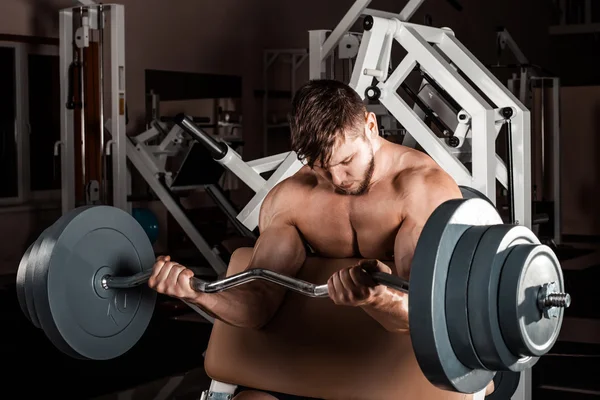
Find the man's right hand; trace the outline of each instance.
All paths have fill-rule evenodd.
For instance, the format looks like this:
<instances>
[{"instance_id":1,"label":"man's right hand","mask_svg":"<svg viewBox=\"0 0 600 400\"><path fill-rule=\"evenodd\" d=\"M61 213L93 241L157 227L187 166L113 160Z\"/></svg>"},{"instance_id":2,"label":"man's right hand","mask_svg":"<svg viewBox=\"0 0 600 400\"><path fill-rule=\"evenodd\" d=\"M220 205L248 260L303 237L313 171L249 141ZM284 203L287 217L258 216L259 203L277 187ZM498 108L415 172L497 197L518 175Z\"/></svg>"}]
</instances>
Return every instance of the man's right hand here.
<instances>
[{"instance_id":1,"label":"man's right hand","mask_svg":"<svg viewBox=\"0 0 600 400\"><path fill-rule=\"evenodd\" d=\"M154 264L152 274L148 281L148 286L158 292L178 299L190 301L197 297L198 294L193 290L190 284L190 280L194 275L193 271L175 262L171 261L170 256L159 256Z\"/></svg>"}]
</instances>

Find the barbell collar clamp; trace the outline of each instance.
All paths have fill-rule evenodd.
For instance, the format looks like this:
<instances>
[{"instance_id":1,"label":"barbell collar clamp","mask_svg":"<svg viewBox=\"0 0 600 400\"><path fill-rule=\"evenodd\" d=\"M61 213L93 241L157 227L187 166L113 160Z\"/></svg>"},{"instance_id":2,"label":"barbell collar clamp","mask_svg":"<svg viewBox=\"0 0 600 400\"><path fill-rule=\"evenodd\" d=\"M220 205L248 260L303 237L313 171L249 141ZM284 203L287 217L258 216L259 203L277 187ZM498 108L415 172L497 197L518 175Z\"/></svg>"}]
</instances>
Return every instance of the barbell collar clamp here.
<instances>
[{"instance_id":1,"label":"barbell collar clamp","mask_svg":"<svg viewBox=\"0 0 600 400\"><path fill-rule=\"evenodd\" d=\"M549 318L558 318L558 308L567 308L570 306L571 300L570 294L566 293L557 292L556 287L557 287L556 282L550 282L543 285L538 292L538 307L543 313L544 317Z\"/></svg>"}]
</instances>

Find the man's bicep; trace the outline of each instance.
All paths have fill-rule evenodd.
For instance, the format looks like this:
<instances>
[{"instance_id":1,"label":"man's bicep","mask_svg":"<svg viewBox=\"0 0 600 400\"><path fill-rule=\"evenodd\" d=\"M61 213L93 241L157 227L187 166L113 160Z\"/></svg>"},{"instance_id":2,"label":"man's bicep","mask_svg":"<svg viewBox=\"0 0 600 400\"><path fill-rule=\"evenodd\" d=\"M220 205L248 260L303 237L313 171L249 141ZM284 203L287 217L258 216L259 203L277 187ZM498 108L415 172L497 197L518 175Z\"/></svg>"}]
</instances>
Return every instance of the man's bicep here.
<instances>
[{"instance_id":1,"label":"man's bicep","mask_svg":"<svg viewBox=\"0 0 600 400\"><path fill-rule=\"evenodd\" d=\"M271 190L265 199L261 207L259 222L260 235L255 245L249 268L262 268L288 275L295 275L304 262L306 255L305 248L301 236L294 223L294 210L289 199L289 191L283 184L279 184Z\"/></svg>"},{"instance_id":2,"label":"man's bicep","mask_svg":"<svg viewBox=\"0 0 600 400\"><path fill-rule=\"evenodd\" d=\"M440 172L435 172L418 176L409 185L411 189L408 195L404 197L404 209L403 221L398 231L395 242L395 264L399 274L407 279L409 275L416 247L426 223L435 210L443 203L449 200L461 197L460 189L450 177Z\"/></svg>"},{"instance_id":3,"label":"man's bicep","mask_svg":"<svg viewBox=\"0 0 600 400\"><path fill-rule=\"evenodd\" d=\"M305 261L306 253L304 245L300 235L295 226L285 223L279 223L275 221L268 226L260 235L254 247L253 255L249 264L248 268L259 268L268 269L289 276L294 276Z\"/></svg>"},{"instance_id":4,"label":"man's bicep","mask_svg":"<svg viewBox=\"0 0 600 400\"><path fill-rule=\"evenodd\" d=\"M401 278L408 279L410 275L410 271L415 249L423 227L417 224L412 219L405 219L397 232L394 245L394 261L397 273Z\"/></svg>"}]
</instances>

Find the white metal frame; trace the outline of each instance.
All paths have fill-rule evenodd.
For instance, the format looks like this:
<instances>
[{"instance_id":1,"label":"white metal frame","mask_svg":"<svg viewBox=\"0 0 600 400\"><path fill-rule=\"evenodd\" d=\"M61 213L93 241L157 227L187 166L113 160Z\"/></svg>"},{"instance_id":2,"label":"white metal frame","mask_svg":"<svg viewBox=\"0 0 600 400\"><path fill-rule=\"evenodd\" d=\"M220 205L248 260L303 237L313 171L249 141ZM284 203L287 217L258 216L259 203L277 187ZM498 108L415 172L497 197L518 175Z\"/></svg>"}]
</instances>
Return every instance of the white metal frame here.
<instances>
[{"instance_id":1,"label":"white metal frame","mask_svg":"<svg viewBox=\"0 0 600 400\"><path fill-rule=\"evenodd\" d=\"M319 79L323 78L326 70L326 61L332 54L335 48L349 32L352 27L360 17L368 15L389 18L396 18L402 21L408 21L425 0L409 0L399 14L367 8L372 0L356 0L333 30L309 30L309 79Z\"/></svg>"},{"instance_id":2,"label":"white metal frame","mask_svg":"<svg viewBox=\"0 0 600 400\"><path fill-rule=\"evenodd\" d=\"M356 64L350 84L363 98L375 85L381 93L379 100L434 160L454 177L457 183L477 189L496 203L496 179L507 189L509 172L495 150L496 138L505 119L500 112L508 106L512 111L511 124L513 141L512 152L513 157L512 174L515 189L513 194L516 223L531 228L531 216L530 111L461 44L450 29L421 26L394 19L382 18L374 16L371 30L364 31ZM457 101L468 118L471 144L472 172L470 173L453 152L423 121L421 117L398 95L397 89L417 64ZM399 43L408 53L390 75L387 71L391 56L391 49L394 42ZM525 371L513 399L531 399L531 371ZM456 71L458 67L496 106L490 104Z\"/></svg>"},{"instance_id":3,"label":"white metal frame","mask_svg":"<svg viewBox=\"0 0 600 400\"><path fill-rule=\"evenodd\" d=\"M552 86L552 97L553 103L552 107L553 119L550 130L553 142L553 156L550 161L554 179L553 186L553 221L554 241L556 245L562 243L562 236L560 190L561 181L560 176L560 77L538 76L535 68L529 65L529 61L509 32L505 29L501 29L497 33L498 46L503 50L507 47L515 57L517 64L521 66L519 74L514 73L512 78L508 79L507 84L508 89L528 108L532 108L532 94L530 84L531 81L542 81L542 87L544 82L549 81ZM542 119L542 135L546 135L546 127ZM544 159L544 164L541 168L545 169L546 164Z\"/></svg>"},{"instance_id":4,"label":"white metal frame","mask_svg":"<svg viewBox=\"0 0 600 400\"><path fill-rule=\"evenodd\" d=\"M281 181L291 176L304 166L304 162L299 160L297 154L291 151L278 154L247 162L243 161L242 157L225 142L223 138L215 137L226 149L225 154L220 158L214 160L233 173L255 193L253 197L237 216L238 220L251 231L257 228L261 204L270 190ZM191 137L204 136L210 136L199 128L189 119L179 124L185 130L190 132ZM262 173L274 171L267 180L261 176Z\"/></svg>"},{"instance_id":5,"label":"white metal frame","mask_svg":"<svg viewBox=\"0 0 600 400\"><path fill-rule=\"evenodd\" d=\"M109 24L110 32L110 49L111 69L105 74L110 82L109 100L110 106L110 125L105 125L106 130L111 133L112 138L107 142L107 146L111 146L112 162L113 206L130 211L130 205L127 201L127 194L129 185L126 164L126 145L125 110L126 98L124 6L119 4L106 4L98 5L89 3L90 5L67 8L59 11L60 44L61 100L62 109L61 116L61 139L59 143L61 150L62 212L66 213L75 207L75 172L74 115L75 111L65 107L68 100L69 67L74 57L72 44L74 40L73 24L74 16L78 17L83 10L87 10L90 17L83 21L82 29L86 31L98 29L98 22L97 13L100 8L108 12L110 16ZM89 43L78 41L80 48ZM102 85L101 90L105 89Z\"/></svg>"},{"instance_id":6,"label":"white metal frame","mask_svg":"<svg viewBox=\"0 0 600 400\"><path fill-rule=\"evenodd\" d=\"M169 174L165 168L166 158L176 152L183 132L180 127L174 126L164 140L156 147L149 146L145 143L159 134L158 130L154 127L130 139L125 133L125 72L124 9L122 5L106 4L108 5L91 5L86 9L93 15L85 22L90 30L97 29L97 19L93 16L100 6L110 11L111 66L109 76L111 84L108 98L110 115L105 122L105 131L111 135L111 139L106 143L106 154L112 156L113 170L113 205L131 213L131 203L127 200L130 188L130 181L127 160L137 169L159 198L216 272L221 273L226 272L226 266L222 259L213 251L172 197L165 185L158 178L165 174L168 181ZM294 153L285 153L247 163L229 146L225 157L217 161L236 175L256 193L254 197L237 217L250 231L254 230L258 225L258 216L262 202L270 189L279 182L297 171L303 165ZM73 59L72 43L73 39L73 17L85 7L74 7L60 11L60 32L61 102L63 109L61 116L61 140L57 145L61 145L62 183L62 212L67 212L75 207L75 197L74 162L75 158L73 117L75 111L65 108L68 98L69 65ZM260 173L275 171L267 181Z\"/></svg>"},{"instance_id":7,"label":"white metal frame","mask_svg":"<svg viewBox=\"0 0 600 400\"><path fill-rule=\"evenodd\" d=\"M480 191L496 203L496 178L504 187L508 187L508 173L505 165L495 151L495 140L504 121L501 110L506 107L511 107L513 114L511 121L513 140L513 166L515 217L518 224L531 226L530 119L529 110L476 59L456 38L451 30L446 28L435 28L407 23L398 20L373 17L373 27L364 33L356 65L350 85L363 97L375 78L381 94L379 100L435 161L453 176L458 184L472 187ZM448 146L441 141L397 93L397 88L418 64L424 70L459 103L470 119L472 150L472 173L448 150ZM409 52L390 76L387 71L393 40ZM493 107L456 71L455 66L474 82L497 107ZM443 52L453 65L441 56Z\"/></svg>"},{"instance_id":8,"label":"white metal frame","mask_svg":"<svg viewBox=\"0 0 600 400\"><path fill-rule=\"evenodd\" d=\"M28 72L29 68L28 55L42 55L55 56L59 55L57 46L49 45L32 45L25 43L6 41L0 41L0 47L13 48L15 52L15 114L14 135L16 142L18 195L10 198L0 198L0 206L22 204L30 200L58 200L60 196L60 190L31 190L30 151L30 135L29 84Z\"/></svg>"},{"instance_id":9,"label":"white metal frame","mask_svg":"<svg viewBox=\"0 0 600 400\"><path fill-rule=\"evenodd\" d=\"M553 240L555 244L562 244L561 205L560 143L560 78L556 77L547 77L521 73L518 77L514 77L508 80L507 86L511 92L523 99L529 104L528 99L531 93L528 89L523 90L522 88L529 88L528 82L522 86L521 82L538 81L547 81L551 82L552 92L552 107L553 117L550 129L553 142L552 157L550 161L554 179L553 184L553 229L554 235ZM546 135L546 127L544 123L542 130L542 135ZM518 86L518 94L516 88Z\"/></svg>"}]
</instances>

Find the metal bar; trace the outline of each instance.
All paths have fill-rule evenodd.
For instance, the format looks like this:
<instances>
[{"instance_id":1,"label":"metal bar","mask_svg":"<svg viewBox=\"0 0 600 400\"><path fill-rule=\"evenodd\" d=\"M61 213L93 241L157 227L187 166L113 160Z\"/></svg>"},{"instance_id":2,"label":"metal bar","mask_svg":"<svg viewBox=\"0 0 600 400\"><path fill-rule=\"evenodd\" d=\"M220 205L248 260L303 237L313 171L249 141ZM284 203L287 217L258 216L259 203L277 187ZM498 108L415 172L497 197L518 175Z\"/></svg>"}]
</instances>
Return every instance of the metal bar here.
<instances>
[{"instance_id":1,"label":"metal bar","mask_svg":"<svg viewBox=\"0 0 600 400\"><path fill-rule=\"evenodd\" d=\"M287 276L270 270L257 268L248 270L211 282L203 281L195 277L190 278L191 287L196 291L203 293L218 293L255 280L265 280L310 297L327 297L329 294L327 284L317 285L292 277ZM147 282L152 274L152 270L148 270L131 276L122 277L106 276L102 278L102 286L106 289L124 289L138 286ZM373 272L369 274L377 283L405 293L409 293L409 282L397 276L380 272Z\"/></svg>"},{"instance_id":2,"label":"metal bar","mask_svg":"<svg viewBox=\"0 0 600 400\"><path fill-rule=\"evenodd\" d=\"M129 207L127 199L128 192L127 169L127 147L130 143L126 135L126 120L125 116L126 100L125 45L125 26L124 5L110 4L111 25L110 29L111 35L111 131L113 143L112 157L113 165L113 206L127 211Z\"/></svg>"},{"instance_id":3,"label":"metal bar","mask_svg":"<svg viewBox=\"0 0 600 400\"><path fill-rule=\"evenodd\" d=\"M554 240L556 244L560 244L562 241L561 206L561 175L560 167L561 163L560 158L560 105L560 78L553 78L553 121L552 126L553 148L553 176L554 180L553 185L554 229Z\"/></svg>"},{"instance_id":4,"label":"metal bar","mask_svg":"<svg viewBox=\"0 0 600 400\"><path fill-rule=\"evenodd\" d=\"M100 153L101 161L101 194L103 203L107 204L107 183L108 181L106 176L107 170L105 148L105 136L104 127L105 123L104 118L104 92L105 88L104 81L104 19L104 9L103 5L99 5L98 8L97 18L98 32L98 45L99 49L98 53L98 64L99 74L98 78L99 82L99 105L100 109L99 114Z\"/></svg>"},{"instance_id":5,"label":"metal bar","mask_svg":"<svg viewBox=\"0 0 600 400\"><path fill-rule=\"evenodd\" d=\"M398 19L402 21L408 21L414 14L424 1L425 0L409 0L402 10L398 15Z\"/></svg>"},{"instance_id":6,"label":"metal bar","mask_svg":"<svg viewBox=\"0 0 600 400\"><path fill-rule=\"evenodd\" d=\"M197 141L208 149L214 159L219 160L226 156L228 149L226 144L218 141L195 125L191 119L183 114L179 114L174 117L174 122L189 134Z\"/></svg>"},{"instance_id":7,"label":"metal bar","mask_svg":"<svg viewBox=\"0 0 600 400\"><path fill-rule=\"evenodd\" d=\"M68 10L61 10L59 14L59 26L60 32L59 49L60 55L59 59L60 67L60 91L61 111L60 115L61 129L61 142L62 148L60 153L61 171L61 197L62 215L75 208L75 185L74 174L75 168L74 141L73 134L74 128L73 111L65 106L70 101L69 96L69 69L70 63L73 59L73 14L71 10Z\"/></svg>"},{"instance_id":8,"label":"metal bar","mask_svg":"<svg viewBox=\"0 0 600 400\"><path fill-rule=\"evenodd\" d=\"M15 88L15 97L16 110L14 123L15 135L17 150L17 168L18 189L17 198L19 202L30 199L30 166L29 159L30 145L29 140L30 136L29 99L29 79L23 76L29 69L27 47L20 44L15 47L15 71L17 84Z\"/></svg>"},{"instance_id":9,"label":"metal bar","mask_svg":"<svg viewBox=\"0 0 600 400\"><path fill-rule=\"evenodd\" d=\"M321 47L320 59L325 60L337 45L346 32L347 32L363 13L372 0L356 0L341 20Z\"/></svg>"}]
</instances>

